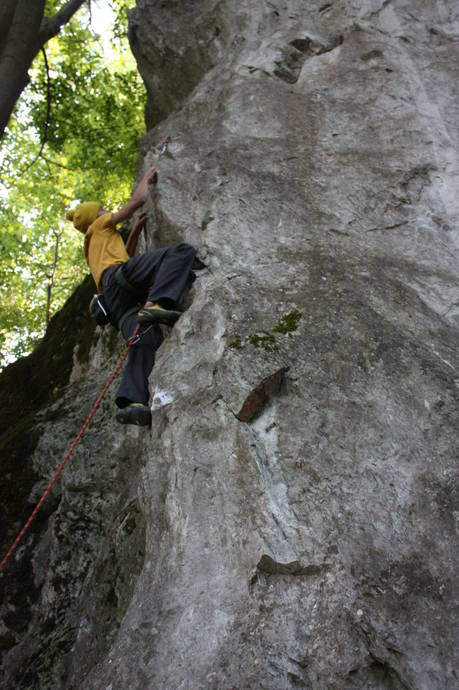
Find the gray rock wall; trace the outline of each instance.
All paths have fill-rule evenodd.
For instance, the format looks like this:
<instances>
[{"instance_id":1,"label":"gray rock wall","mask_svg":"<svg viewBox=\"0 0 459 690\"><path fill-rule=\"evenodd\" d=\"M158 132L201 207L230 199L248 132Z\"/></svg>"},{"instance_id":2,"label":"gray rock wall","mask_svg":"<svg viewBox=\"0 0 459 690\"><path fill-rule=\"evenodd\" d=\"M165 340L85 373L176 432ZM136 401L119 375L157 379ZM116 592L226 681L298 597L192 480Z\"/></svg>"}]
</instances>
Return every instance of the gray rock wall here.
<instances>
[{"instance_id":1,"label":"gray rock wall","mask_svg":"<svg viewBox=\"0 0 459 690\"><path fill-rule=\"evenodd\" d=\"M15 641L4 657L4 675L14 687L119 689L266 688L451 690L457 687L457 485L458 393L457 352L459 313L457 258L459 207L458 118L459 13L454 1L398 0L279 2L216 0L163 2L140 0L130 15L130 40L149 93L148 123L152 127L140 145L140 167L157 164L161 180L150 204L147 248L183 240L195 244L205 265L185 303L189 307L160 348L151 380L153 418L152 431L116 428L108 400L64 477L45 533L18 556L31 561L36 592L27 629L7 632ZM121 352L108 333L95 341L88 360L76 365L60 400L44 408L40 442L31 459L39 477L52 472L62 448L56 440L56 457L50 458L51 443L76 427ZM167 135L172 139L162 156L160 143Z\"/></svg>"}]
</instances>

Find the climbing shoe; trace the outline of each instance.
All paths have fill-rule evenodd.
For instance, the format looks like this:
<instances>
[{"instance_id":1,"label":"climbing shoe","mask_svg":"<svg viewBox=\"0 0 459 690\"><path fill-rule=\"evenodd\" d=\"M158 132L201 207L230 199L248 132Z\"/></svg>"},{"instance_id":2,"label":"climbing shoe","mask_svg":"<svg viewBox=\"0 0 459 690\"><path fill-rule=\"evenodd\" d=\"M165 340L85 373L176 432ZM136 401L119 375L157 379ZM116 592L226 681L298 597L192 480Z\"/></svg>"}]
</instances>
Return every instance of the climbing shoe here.
<instances>
[{"instance_id":1,"label":"climbing shoe","mask_svg":"<svg viewBox=\"0 0 459 690\"><path fill-rule=\"evenodd\" d=\"M138 403L131 403L131 404L118 410L115 417L120 424L132 424L142 426L149 426L151 422L151 412L149 406Z\"/></svg>"},{"instance_id":2,"label":"climbing shoe","mask_svg":"<svg viewBox=\"0 0 459 690\"><path fill-rule=\"evenodd\" d=\"M144 307L139 310L138 315L138 323L155 323L173 326L181 315L181 312L162 308L158 305L154 305L151 307Z\"/></svg>"}]
</instances>

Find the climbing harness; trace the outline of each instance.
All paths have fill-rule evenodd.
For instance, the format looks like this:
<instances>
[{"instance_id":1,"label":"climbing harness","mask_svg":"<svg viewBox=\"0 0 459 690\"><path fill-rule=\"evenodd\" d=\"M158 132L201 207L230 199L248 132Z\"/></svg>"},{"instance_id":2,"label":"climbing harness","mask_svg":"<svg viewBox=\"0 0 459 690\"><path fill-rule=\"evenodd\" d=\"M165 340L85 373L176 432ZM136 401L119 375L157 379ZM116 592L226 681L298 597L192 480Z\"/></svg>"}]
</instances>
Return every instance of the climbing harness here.
<instances>
[{"instance_id":1,"label":"climbing harness","mask_svg":"<svg viewBox=\"0 0 459 690\"><path fill-rule=\"evenodd\" d=\"M93 406L86 420L54 475L24 526L17 536L0 564L0 573L4 567L15 552L17 547L24 536L53 487L75 448L78 444L90 422L101 403L113 381L120 370L128 354L131 347L139 342L148 329L146 329L139 334L140 324L138 324L133 334L129 340L123 354L111 375L108 379L102 391Z\"/></svg>"},{"instance_id":2,"label":"climbing harness","mask_svg":"<svg viewBox=\"0 0 459 690\"><path fill-rule=\"evenodd\" d=\"M152 324L145 328L140 332L138 329L140 325L140 323L130 340L132 346L138 344L145 334L153 328L154 324Z\"/></svg>"},{"instance_id":3,"label":"climbing harness","mask_svg":"<svg viewBox=\"0 0 459 690\"><path fill-rule=\"evenodd\" d=\"M146 296L145 291L140 291L131 284L126 278L123 271L123 267L122 265L115 271L114 277L117 283L124 289L131 293L137 299L137 303L135 306L131 307L124 312L118 321L117 327L120 332L122 332L122 328L124 323L128 317L139 311L139 310L145 302ZM145 331L141 333L143 335Z\"/></svg>"},{"instance_id":4,"label":"climbing harness","mask_svg":"<svg viewBox=\"0 0 459 690\"><path fill-rule=\"evenodd\" d=\"M93 298L90 304L90 312L91 316L98 325L103 328L106 325L110 323L110 317L108 313L103 294L94 294Z\"/></svg>"},{"instance_id":5,"label":"climbing harness","mask_svg":"<svg viewBox=\"0 0 459 690\"><path fill-rule=\"evenodd\" d=\"M126 319L130 316L138 312L142 305L140 303L135 306L130 308L125 312L123 314L119 320L118 323L118 329L121 333L123 325Z\"/></svg>"},{"instance_id":6,"label":"climbing harness","mask_svg":"<svg viewBox=\"0 0 459 690\"><path fill-rule=\"evenodd\" d=\"M123 269L123 265L121 265L116 271L114 275L116 282L123 288L129 292L138 296L142 293L142 294L146 291L140 290L134 287L125 277Z\"/></svg>"}]
</instances>

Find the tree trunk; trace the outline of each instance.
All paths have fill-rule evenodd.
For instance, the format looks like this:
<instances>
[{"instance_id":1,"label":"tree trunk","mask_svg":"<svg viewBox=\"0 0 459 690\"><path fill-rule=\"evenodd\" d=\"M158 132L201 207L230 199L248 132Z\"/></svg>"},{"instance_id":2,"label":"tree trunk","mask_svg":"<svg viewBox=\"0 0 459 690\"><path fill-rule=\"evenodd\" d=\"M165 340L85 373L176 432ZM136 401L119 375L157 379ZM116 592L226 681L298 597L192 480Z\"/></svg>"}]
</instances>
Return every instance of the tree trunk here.
<instances>
[{"instance_id":1,"label":"tree trunk","mask_svg":"<svg viewBox=\"0 0 459 690\"><path fill-rule=\"evenodd\" d=\"M10 26L13 18L17 0L4 0L0 6L0 56L3 52L4 48Z\"/></svg>"},{"instance_id":2,"label":"tree trunk","mask_svg":"<svg viewBox=\"0 0 459 690\"><path fill-rule=\"evenodd\" d=\"M8 34L0 60L0 82L2 86L0 94L0 134L2 136L15 104L21 93L29 81L28 70L38 50L37 42L44 11L45 0L35 0L32 4L26 0L17 0L16 7L13 14Z\"/></svg>"},{"instance_id":3,"label":"tree trunk","mask_svg":"<svg viewBox=\"0 0 459 690\"><path fill-rule=\"evenodd\" d=\"M85 0L70 0L52 17L44 21L45 0L7 0L0 10L0 140L3 134L18 98L29 81L28 71L35 57L46 41L59 33L61 27L70 20L73 15L81 6Z\"/></svg>"}]
</instances>

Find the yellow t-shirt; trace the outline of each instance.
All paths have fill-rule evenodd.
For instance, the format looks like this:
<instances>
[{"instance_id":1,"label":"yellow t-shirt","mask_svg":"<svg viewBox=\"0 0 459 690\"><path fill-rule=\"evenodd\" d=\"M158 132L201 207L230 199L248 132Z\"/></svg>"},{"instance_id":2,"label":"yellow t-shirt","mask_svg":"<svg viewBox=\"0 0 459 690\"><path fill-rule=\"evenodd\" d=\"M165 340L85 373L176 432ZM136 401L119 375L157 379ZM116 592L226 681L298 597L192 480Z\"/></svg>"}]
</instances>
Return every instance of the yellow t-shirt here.
<instances>
[{"instance_id":1,"label":"yellow t-shirt","mask_svg":"<svg viewBox=\"0 0 459 690\"><path fill-rule=\"evenodd\" d=\"M90 225L85 234L84 253L91 272L97 287L98 292L102 292L102 277L105 270L117 264L123 263L129 259L123 239L113 224L111 212L99 217Z\"/></svg>"}]
</instances>

